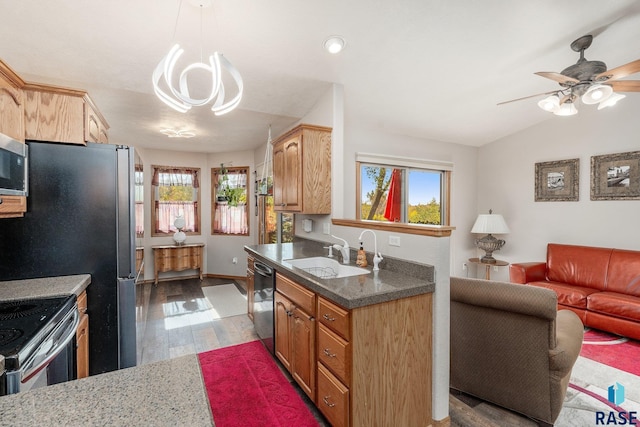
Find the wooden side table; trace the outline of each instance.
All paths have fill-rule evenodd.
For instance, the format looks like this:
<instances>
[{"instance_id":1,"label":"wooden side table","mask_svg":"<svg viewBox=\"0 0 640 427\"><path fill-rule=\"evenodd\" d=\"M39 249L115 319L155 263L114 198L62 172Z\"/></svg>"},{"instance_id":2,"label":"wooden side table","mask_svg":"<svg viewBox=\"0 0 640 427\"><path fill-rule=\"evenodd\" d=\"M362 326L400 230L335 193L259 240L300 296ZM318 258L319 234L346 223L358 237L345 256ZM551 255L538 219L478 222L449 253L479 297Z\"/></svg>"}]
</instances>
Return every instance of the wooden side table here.
<instances>
[{"instance_id":1,"label":"wooden side table","mask_svg":"<svg viewBox=\"0 0 640 427\"><path fill-rule=\"evenodd\" d=\"M154 253L154 284L158 285L158 276L160 272L173 271L181 271L189 269L194 269L199 270L199 280L203 280L202 264L204 243L193 243L195 244L175 245L168 245L152 246Z\"/></svg>"},{"instance_id":2,"label":"wooden side table","mask_svg":"<svg viewBox=\"0 0 640 427\"><path fill-rule=\"evenodd\" d=\"M470 258L468 261L471 263L485 266L485 278L486 280L490 280L490 275L491 267L494 266L506 266L510 264L507 261L497 260L496 261L495 263L487 263L481 262L480 258Z\"/></svg>"}]
</instances>

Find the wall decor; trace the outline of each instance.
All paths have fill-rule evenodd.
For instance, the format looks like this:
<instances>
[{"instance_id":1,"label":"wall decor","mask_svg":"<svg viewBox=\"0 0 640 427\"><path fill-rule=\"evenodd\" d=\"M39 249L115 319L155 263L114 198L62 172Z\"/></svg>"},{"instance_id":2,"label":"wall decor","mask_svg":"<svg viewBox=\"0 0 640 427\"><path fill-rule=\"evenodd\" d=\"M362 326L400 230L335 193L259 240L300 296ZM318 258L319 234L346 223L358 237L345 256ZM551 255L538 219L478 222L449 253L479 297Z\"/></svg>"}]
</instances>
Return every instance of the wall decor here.
<instances>
[{"instance_id":1,"label":"wall decor","mask_svg":"<svg viewBox=\"0 0 640 427\"><path fill-rule=\"evenodd\" d=\"M591 157L591 200L640 200L640 151L594 156Z\"/></svg>"},{"instance_id":2,"label":"wall decor","mask_svg":"<svg viewBox=\"0 0 640 427\"><path fill-rule=\"evenodd\" d=\"M566 160L536 163L535 166L535 201L579 201L579 159L570 159Z\"/></svg>"}]
</instances>

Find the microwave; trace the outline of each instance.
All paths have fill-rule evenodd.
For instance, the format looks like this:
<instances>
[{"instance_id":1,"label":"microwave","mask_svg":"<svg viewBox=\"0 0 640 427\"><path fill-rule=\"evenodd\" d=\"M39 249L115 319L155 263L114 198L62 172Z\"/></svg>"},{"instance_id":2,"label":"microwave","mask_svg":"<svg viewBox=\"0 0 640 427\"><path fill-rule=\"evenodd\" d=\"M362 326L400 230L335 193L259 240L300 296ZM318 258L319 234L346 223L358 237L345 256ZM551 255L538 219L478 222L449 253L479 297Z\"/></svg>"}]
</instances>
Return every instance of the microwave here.
<instances>
[{"instance_id":1,"label":"microwave","mask_svg":"<svg viewBox=\"0 0 640 427\"><path fill-rule=\"evenodd\" d=\"M0 133L0 195L8 195L27 196L28 192L28 146L25 144L10 137Z\"/></svg>"}]
</instances>

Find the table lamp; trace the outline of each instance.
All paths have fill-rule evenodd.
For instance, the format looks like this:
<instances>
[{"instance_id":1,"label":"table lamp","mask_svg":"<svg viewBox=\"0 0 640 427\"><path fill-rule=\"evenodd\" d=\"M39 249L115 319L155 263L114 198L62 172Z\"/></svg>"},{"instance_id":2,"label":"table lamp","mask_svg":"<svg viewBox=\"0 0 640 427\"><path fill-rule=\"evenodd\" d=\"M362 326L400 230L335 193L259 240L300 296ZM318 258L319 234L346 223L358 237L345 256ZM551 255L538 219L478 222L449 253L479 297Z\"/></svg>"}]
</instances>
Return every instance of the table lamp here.
<instances>
[{"instance_id":1,"label":"table lamp","mask_svg":"<svg viewBox=\"0 0 640 427\"><path fill-rule=\"evenodd\" d=\"M500 239L495 238L492 234L505 234L509 233L509 229L502 215L498 214L493 214L491 209L488 214L479 214L470 233L479 234L489 233L485 236L475 240L475 243L478 248L485 251L485 255L481 258L480 262L491 264L496 263L495 259L492 255L493 251L499 250L505 243L505 241Z\"/></svg>"}]
</instances>

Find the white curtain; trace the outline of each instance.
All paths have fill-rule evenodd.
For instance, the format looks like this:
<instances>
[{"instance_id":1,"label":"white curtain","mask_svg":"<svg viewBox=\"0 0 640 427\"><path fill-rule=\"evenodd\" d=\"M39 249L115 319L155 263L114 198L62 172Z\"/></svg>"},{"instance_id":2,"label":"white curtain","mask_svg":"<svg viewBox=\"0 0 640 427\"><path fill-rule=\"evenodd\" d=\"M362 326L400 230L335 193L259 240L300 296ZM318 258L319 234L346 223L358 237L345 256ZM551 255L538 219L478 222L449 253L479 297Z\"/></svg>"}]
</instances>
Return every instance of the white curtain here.
<instances>
[{"instance_id":1,"label":"white curtain","mask_svg":"<svg viewBox=\"0 0 640 427\"><path fill-rule=\"evenodd\" d=\"M247 210L245 205L231 206L225 204L217 203L214 219L214 232L228 234L248 234Z\"/></svg>"},{"instance_id":2,"label":"white curtain","mask_svg":"<svg viewBox=\"0 0 640 427\"><path fill-rule=\"evenodd\" d=\"M183 216L185 219L185 226L183 231L188 232L194 231L195 223L195 211L194 202L159 202L157 207L158 211L158 230L166 233L178 231L173 224L177 216Z\"/></svg>"}]
</instances>

